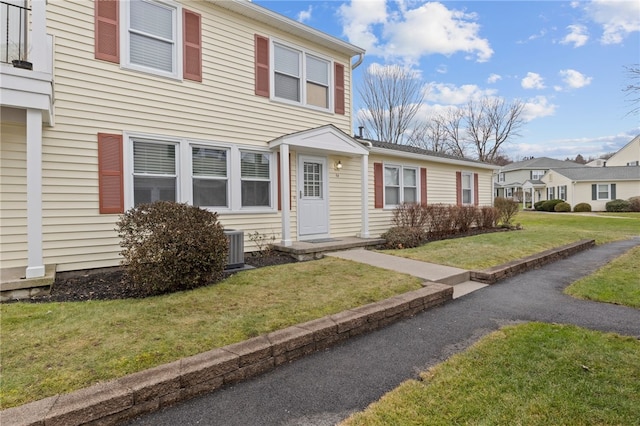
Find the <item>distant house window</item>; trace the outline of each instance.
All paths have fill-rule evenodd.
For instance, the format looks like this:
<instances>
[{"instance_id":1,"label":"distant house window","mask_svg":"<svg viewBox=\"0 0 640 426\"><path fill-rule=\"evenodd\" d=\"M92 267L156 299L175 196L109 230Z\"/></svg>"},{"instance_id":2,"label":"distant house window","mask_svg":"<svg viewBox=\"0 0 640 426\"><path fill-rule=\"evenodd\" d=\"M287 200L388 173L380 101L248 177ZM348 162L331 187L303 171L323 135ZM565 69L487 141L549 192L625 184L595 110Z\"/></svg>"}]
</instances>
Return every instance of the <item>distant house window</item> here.
<instances>
[{"instance_id":1,"label":"distant house window","mask_svg":"<svg viewBox=\"0 0 640 426\"><path fill-rule=\"evenodd\" d=\"M605 200L610 199L610 185L608 184L598 184L597 187L597 199L600 200Z\"/></svg>"},{"instance_id":2,"label":"distant house window","mask_svg":"<svg viewBox=\"0 0 640 426\"><path fill-rule=\"evenodd\" d=\"M149 203L157 201L177 201L177 181L176 148L175 144L156 141L133 140L133 201L135 206L144 203Z\"/></svg>"},{"instance_id":3,"label":"distant house window","mask_svg":"<svg viewBox=\"0 0 640 426\"><path fill-rule=\"evenodd\" d=\"M499 173L498 176L498 182L505 182L505 173Z\"/></svg>"},{"instance_id":4,"label":"distant house window","mask_svg":"<svg viewBox=\"0 0 640 426\"><path fill-rule=\"evenodd\" d=\"M273 74L274 98L328 110L330 106L330 82L331 76L330 61L300 50L274 42L273 47Z\"/></svg>"},{"instance_id":5,"label":"distant house window","mask_svg":"<svg viewBox=\"0 0 640 426\"><path fill-rule=\"evenodd\" d=\"M547 190L547 199L550 200L555 199L555 188L553 187L548 187Z\"/></svg>"},{"instance_id":6,"label":"distant house window","mask_svg":"<svg viewBox=\"0 0 640 426\"><path fill-rule=\"evenodd\" d=\"M631 161L633 162L629 162L628 161L627 166L636 166L640 165L640 161Z\"/></svg>"},{"instance_id":7,"label":"distant house window","mask_svg":"<svg viewBox=\"0 0 640 426\"><path fill-rule=\"evenodd\" d=\"M505 196L508 197L512 197L513 195L513 188L506 188L505 191Z\"/></svg>"},{"instance_id":8,"label":"distant house window","mask_svg":"<svg viewBox=\"0 0 640 426\"><path fill-rule=\"evenodd\" d=\"M385 206L394 206L406 202L418 202L418 182L417 169L413 168L397 166L385 166L384 180L385 198Z\"/></svg>"},{"instance_id":9,"label":"distant house window","mask_svg":"<svg viewBox=\"0 0 640 426\"><path fill-rule=\"evenodd\" d=\"M544 176L545 172L545 170L533 170L531 173L531 179L534 180L539 180Z\"/></svg>"},{"instance_id":10,"label":"distant house window","mask_svg":"<svg viewBox=\"0 0 640 426\"><path fill-rule=\"evenodd\" d=\"M268 207L271 203L271 195L270 190L271 186L270 173L270 155L266 153L247 151L240 151L241 163L241 203L242 207Z\"/></svg>"},{"instance_id":11,"label":"distant house window","mask_svg":"<svg viewBox=\"0 0 640 426\"><path fill-rule=\"evenodd\" d=\"M563 185L558 187L558 198L565 201L567 200L567 193L566 195L567 190L567 186Z\"/></svg>"}]
</instances>

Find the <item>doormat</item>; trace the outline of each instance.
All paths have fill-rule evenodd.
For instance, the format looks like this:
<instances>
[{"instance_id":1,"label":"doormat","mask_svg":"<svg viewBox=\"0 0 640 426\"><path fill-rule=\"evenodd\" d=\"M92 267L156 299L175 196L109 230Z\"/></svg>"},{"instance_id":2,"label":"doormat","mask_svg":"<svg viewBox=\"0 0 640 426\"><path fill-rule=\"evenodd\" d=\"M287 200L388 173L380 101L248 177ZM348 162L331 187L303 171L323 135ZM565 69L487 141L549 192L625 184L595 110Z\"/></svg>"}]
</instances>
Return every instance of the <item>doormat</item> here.
<instances>
[{"instance_id":1,"label":"doormat","mask_svg":"<svg viewBox=\"0 0 640 426\"><path fill-rule=\"evenodd\" d=\"M322 239L308 240L304 242L313 243L318 243L335 242L340 241L340 240L332 238L323 238L325 239Z\"/></svg>"}]
</instances>

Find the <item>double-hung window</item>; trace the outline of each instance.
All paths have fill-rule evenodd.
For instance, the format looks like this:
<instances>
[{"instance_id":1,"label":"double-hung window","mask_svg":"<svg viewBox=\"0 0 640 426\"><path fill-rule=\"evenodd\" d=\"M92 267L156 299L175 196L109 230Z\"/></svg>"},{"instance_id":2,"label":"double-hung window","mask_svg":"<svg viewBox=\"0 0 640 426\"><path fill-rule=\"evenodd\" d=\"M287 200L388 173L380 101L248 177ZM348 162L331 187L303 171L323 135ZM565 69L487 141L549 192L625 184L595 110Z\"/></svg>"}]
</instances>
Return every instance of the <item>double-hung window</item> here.
<instances>
[{"instance_id":1,"label":"double-hung window","mask_svg":"<svg viewBox=\"0 0 640 426\"><path fill-rule=\"evenodd\" d=\"M177 78L179 74L178 45L178 8L171 2L163 2L148 0L131 0L122 2L122 6L128 8L125 44L127 55L125 65L131 68Z\"/></svg>"},{"instance_id":2,"label":"double-hung window","mask_svg":"<svg viewBox=\"0 0 640 426\"><path fill-rule=\"evenodd\" d=\"M499 173L498 176L498 182L505 182L505 173Z\"/></svg>"},{"instance_id":3,"label":"double-hung window","mask_svg":"<svg viewBox=\"0 0 640 426\"><path fill-rule=\"evenodd\" d=\"M398 205L404 202L418 202L417 169L413 168L387 165L384 170L385 202L385 206L393 206Z\"/></svg>"},{"instance_id":4,"label":"double-hung window","mask_svg":"<svg viewBox=\"0 0 640 426\"><path fill-rule=\"evenodd\" d=\"M473 204L473 173L462 173L462 204Z\"/></svg>"},{"instance_id":5,"label":"double-hung window","mask_svg":"<svg viewBox=\"0 0 640 426\"><path fill-rule=\"evenodd\" d=\"M267 153L248 151L240 151L241 183L241 203L242 207L267 207L271 205L271 200L270 159L270 155Z\"/></svg>"},{"instance_id":6,"label":"double-hung window","mask_svg":"<svg viewBox=\"0 0 640 426\"><path fill-rule=\"evenodd\" d=\"M229 207L228 185L229 181L228 176L228 150L198 146L192 146L192 173L193 203L195 206L210 207Z\"/></svg>"},{"instance_id":7,"label":"double-hung window","mask_svg":"<svg viewBox=\"0 0 640 426\"><path fill-rule=\"evenodd\" d=\"M140 140L133 140L133 199L134 205L159 201L178 201L177 190L177 161L176 144L163 142Z\"/></svg>"},{"instance_id":8,"label":"double-hung window","mask_svg":"<svg viewBox=\"0 0 640 426\"><path fill-rule=\"evenodd\" d=\"M330 109L330 61L278 43L273 43L274 70L273 74L274 98L323 109Z\"/></svg>"},{"instance_id":9,"label":"double-hung window","mask_svg":"<svg viewBox=\"0 0 640 426\"><path fill-rule=\"evenodd\" d=\"M563 200L566 201L567 199L567 193L566 195L567 190L567 186L563 185L558 187L558 198Z\"/></svg>"},{"instance_id":10,"label":"double-hung window","mask_svg":"<svg viewBox=\"0 0 640 426\"><path fill-rule=\"evenodd\" d=\"M545 172L545 170L533 170L531 173L531 179L534 180L539 180L544 176Z\"/></svg>"},{"instance_id":11,"label":"double-hung window","mask_svg":"<svg viewBox=\"0 0 640 426\"><path fill-rule=\"evenodd\" d=\"M548 187L547 190L547 199L550 200L555 199L555 187Z\"/></svg>"},{"instance_id":12,"label":"double-hung window","mask_svg":"<svg viewBox=\"0 0 640 426\"><path fill-rule=\"evenodd\" d=\"M610 199L610 185L608 184L598 184L597 187L597 199L600 200L605 200Z\"/></svg>"}]
</instances>

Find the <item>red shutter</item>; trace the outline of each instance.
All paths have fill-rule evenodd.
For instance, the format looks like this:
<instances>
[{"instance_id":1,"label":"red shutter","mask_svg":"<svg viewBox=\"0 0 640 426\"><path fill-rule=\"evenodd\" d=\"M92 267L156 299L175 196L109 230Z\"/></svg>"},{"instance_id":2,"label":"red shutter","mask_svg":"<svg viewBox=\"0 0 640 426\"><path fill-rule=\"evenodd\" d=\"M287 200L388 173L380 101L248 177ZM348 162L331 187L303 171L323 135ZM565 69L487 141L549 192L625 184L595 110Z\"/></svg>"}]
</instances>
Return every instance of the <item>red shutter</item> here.
<instances>
[{"instance_id":1,"label":"red shutter","mask_svg":"<svg viewBox=\"0 0 640 426\"><path fill-rule=\"evenodd\" d=\"M474 173L473 178L474 176L474 189L473 193L474 197L474 205L479 205L479 178L478 173Z\"/></svg>"},{"instance_id":2,"label":"red shutter","mask_svg":"<svg viewBox=\"0 0 640 426\"><path fill-rule=\"evenodd\" d=\"M119 14L119 0L96 0L94 8L94 26L95 36L94 44L95 58L116 63L119 63L119 26L118 22Z\"/></svg>"},{"instance_id":3,"label":"red shutter","mask_svg":"<svg viewBox=\"0 0 640 426\"><path fill-rule=\"evenodd\" d=\"M124 212L123 175L123 140L122 135L112 134L98 133L98 158L99 180L99 205L101 214L115 214Z\"/></svg>"},{"instance_id":4,"label":"red shutter","mask_svg":"<svg viewBox=\"0 0 640 426\"><path fill-rule=\"evenodd\" d=\"M462 205L462 174L460 171L456 172L456 204L458 205Z\"/></svg>"},{"instance_id":5,"label":"red shutter","mask_svg":"<svg viewBox=\"0 0 640 426\"><path fill-rule=\"evenodd\" d=\"M201 27L201 15L183 8L183 76L185 79L202 82L202 50Z\"/></svg>"},{"instance_id":6,"label":"red shutter","mask_svg":"<svg viewBox=\"0 0 640 426\"><path fill-rule=\"evenodd\" d=\"M335 94L334 99L335 105L334 110L336 114L345 114L345 90L344 65L338 63L334 63L335 87Z\"/></svg>"},{"instance_id":7,"label":"red shutter","mask_svg":"<svg viewBox=\"0 0 640 426\"><path fill-rule=\"evenodd\" d=\"M427 203L427 169L425 168L420 168L420 182L421 190L420 201L423 205Z\"/></svg>"},{"instance_id":8,"label":"red shutter","mask_svg":"<svg viewBox=\"0 0 640 426\"><path fill-rule=\"evenodd\" d=\"M270 73L269 68L269 38L255 34L254 38L255 44L255 94L259 96L270 97L269 88Z\"/></svg>"},{"instance_id":9,"label":"red shutter","mask_svg":"<svg viewBox=\"0 0 640 426\"><path fill-rule=\"evenodd\" d=\"M374 208L384 208L384 202L383 195L384 197L383 167L383 163L374 163Z\"/></svg>"},{"instance_id":10,"label":"red shutter","mask_svg":"<svg viewBox=\"0 0 640 426\"><path fill-rule=\"evenodd\" d=\"M277 191L278 199L278 203L277 207L279 211L282 210L282 200L281 177L281 163L280 154L278 151L277 156L277 183L278 187ZM289 153L289 193L290 197L289 204L289 208L291 209L292 198L291 185L291 156Z\"/></svg>"}]
</instances>

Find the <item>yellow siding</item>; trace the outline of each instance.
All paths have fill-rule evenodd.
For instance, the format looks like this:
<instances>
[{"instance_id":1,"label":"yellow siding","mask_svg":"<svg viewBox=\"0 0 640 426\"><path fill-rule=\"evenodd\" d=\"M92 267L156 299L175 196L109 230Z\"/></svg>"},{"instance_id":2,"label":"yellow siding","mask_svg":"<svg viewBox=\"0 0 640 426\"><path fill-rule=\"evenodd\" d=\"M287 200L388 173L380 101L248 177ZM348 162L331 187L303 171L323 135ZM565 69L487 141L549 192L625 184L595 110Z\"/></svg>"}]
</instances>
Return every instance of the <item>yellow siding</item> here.
<instances>
[{"instance_id":1,"label":"yellow siding","mask_svg":"<svg viewBox=\"0 0 640 426\"><path fill-rule=\"evenodd\" d=\"M98 209L97 133L137 132L223 143L265 147L267 142L280 136L330 123L351 135L350 76L346 73L346 115L337 115L271 101L254 95L254 33L286 41L339 61L348 70L352 58L321 48L316 48L277 29L253 22L208 2L183 2L186 7L202 15L203 82L181 81L125 69L116 64L94 59L94 2L56 2L47 3L47 32L55 36L55 128L43 128L43 244L45 263L57 263L58 271L118 265L120 248L114 227L119 215L100 215ZM280 212L260 214L228 214L219 216L225 227L245 230L245 236L251 231L272 232L280 239L281 225ZM12 185L21 196L16 206L3 203L3 218L10 218L12 228L25 235L23 182ZM26 244L20 242L18 247L11 245L16 259L24 263ZM16 170L24 174L24 146L11 146L22 153L22 164L16 164ZM295 196L293 198L291 218L293 237L296 233ZM251 242L245 237L245 249L253 249ZM3 152L10 150L5 145L3 133ZM295 177L295 160L291 173ZM343 226L337 222L336 231Z\"/></svg>"},{"instance_id":2,"label":"yellow siding","mask_svg":"<svg viewBox=\"0 0 640 426\"><path fill-rule=\"evenodd\" d=\"M330 156L328 159L328 171L330 190L329 199L330 213L330 231L332 237L353 237L359 235L361 231L362 221L362 204L361 165L362 161L360 157L351 158L340 156ZM334 170L334 163L340 160L343 166L340 171Z\"/></svg>"},{"instance_id":3,"label":"yellow siding","mask_svg":"<svg viewBox=\"0 0 640 426\"><path fill-rule=\"evenodd\" d=\"M0 214L0 250L1 268L22 267L26 266L27 249L26 206L26 129L24 124L7 123L3 122L0 128L1 141L0 146Z\"/></svg>"}]
</instances>

